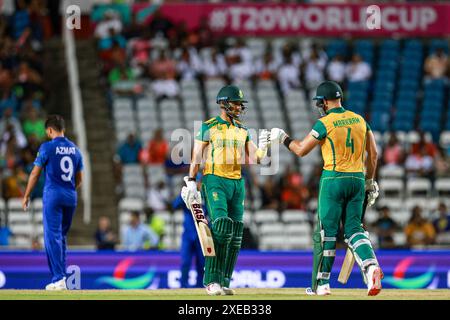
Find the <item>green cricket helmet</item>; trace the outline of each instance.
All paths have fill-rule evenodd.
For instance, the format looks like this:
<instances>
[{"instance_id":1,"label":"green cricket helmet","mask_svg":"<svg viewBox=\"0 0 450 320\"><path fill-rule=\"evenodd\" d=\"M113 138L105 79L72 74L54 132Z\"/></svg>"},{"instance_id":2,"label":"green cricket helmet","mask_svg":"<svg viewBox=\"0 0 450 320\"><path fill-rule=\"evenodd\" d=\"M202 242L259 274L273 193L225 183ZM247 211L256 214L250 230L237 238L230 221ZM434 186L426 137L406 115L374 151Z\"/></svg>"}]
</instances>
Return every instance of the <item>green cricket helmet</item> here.
<instances>
[{"instance_id":1,"label":"green cricket helmet","mask_svg":"<svg viewBox=\"0 0 450 320\"><path fill-rule=\"evenodd\" d=\"M339 84L333 81L325 81L320 84L317 88L315 97L313 97L313 100L316 100L316 107L318 107L319 111L322 116L326 115L325 109L324 100L330 100L343 99L343 92Z\"/></svg>"},{"instance_id":2,"label":"green cricket helmet","mask_svg":"<svg viewBox=\"0 0 450 320\"><path fill-rule=\"evenodd\" d=\"M221 88L218 93L216 99L216 103L219 104L224 103L224 108L227 114L230 118L237 119L240 117L241 113L243 113L246 108L243 104L249 102L244 99L244 95L242 91L237 86L233 85L228 85ZM233 111L231 106L229 102L241 102L241 112L237 114Z\"/></svg>"}]
</instances>

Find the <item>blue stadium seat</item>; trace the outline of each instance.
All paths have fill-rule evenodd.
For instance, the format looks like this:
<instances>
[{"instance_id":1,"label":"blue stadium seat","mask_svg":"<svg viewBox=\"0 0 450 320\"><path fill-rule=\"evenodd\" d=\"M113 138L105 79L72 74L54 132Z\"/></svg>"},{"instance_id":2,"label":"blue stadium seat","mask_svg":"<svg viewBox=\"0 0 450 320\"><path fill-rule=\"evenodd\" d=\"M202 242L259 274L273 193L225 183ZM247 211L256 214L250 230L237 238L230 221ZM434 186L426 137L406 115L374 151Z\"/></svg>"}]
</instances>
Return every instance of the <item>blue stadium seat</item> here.
<instances>
[{"instance_id":1,"label":"blue stadium seat","mask_svg":"<svg viewBox=\"0 0 450 320\"><path fill-rule=\"evenodd\" d=\"M392 102L393 98L393 92L385 91L376 91L375 90L373 99L377 101L386 101L390 103Z\"/></svg>"},{"instance_id":2,"label":"blue stadium seat","mask_svg":"<svg viewBox=\"0 0 450 320\"><path fill-rule=\"evenodd\" d=\"M369 82L367 81L359 81L353 82L349 81L348 84L348 91L364 90L368 90L369 86Z\"/></svg>"},{"instance_id":3,"label":"blue stadium seat","mask_svg":"<svg viewBox=\"0 0 450 320\"><path fill-rule=\"evenodd\" d=\"M415 91L417 90L419 86L419 82L418 80L414 80L407 78L402 78L399 83L398 89L401 90L408 90Z\"/></svg>"},{"instance_id":4,"label":"blue stadium seat","mask_svg":"<svg viewBox=\"0 0 450 320\"><path fill-rule=\"evenodd\" d=\"M400 48L400 41L391 39L387 39L387 40L382 41L381 45L381 49L399 50Z\"/></svg>"},{"instance_id":5,"label":"blue stadium seat","mask_svg":"<svg viewBox=\"0 0 450 320\"><path fill-rule=\"evenodd\" d=\"M414 99L417 97L417 93L416 91L408 90L399 90L397 94L397 101L404 100L409 100Z\"/></svg>"},{"instance_id":6,"label":"blue stadium seat","mask_svg":"<svg viewBox=\"0 0 450 320\"><path fill-rule=\"evenodd\" d=\"M397 131L412 131L414 128L414 123L409 121L399 120L395 120L392 126L392 130Z\"/></svg>"},{"instance_id":7,"label":"blue stadium seat","mask_svg":"<svg viewBox=\"0 0 450 320\"><path fill-rule=\"evenodd\" d=\"M395 104L397 111L403 111L407 110L408 111L415 112L416 108L416 100L414 99L410 99L404 100L406 99L399 99L401 100L397 100Z\"/></svg>"},{"instance_id":8,"label":"blue stadium seat","mask_svg":"<svg viewBox=\"0 0 450 320\"><path fill-rule=\"evenodd\" d=\"M427 81L424 86L425 91L430 90L442 90L442 92L445 88L445 81L442 79L436 79L428 81Z\"/></svg>"},{"instance_id":9,"label":"blue stadium seat","mask_svg":"<svg viewBox=\"0 0 450 320\"><path fill-rule=\"evenodd\" d=\"M435 52L437 48L441 48L444 49L444 52L449 53L449 47L448 42L444 39L433 39L430 44L429 47L429 52L427 53L431 54Z\"/></svg>"},{"instance_id":10,"label":"blue stadium seat","mask_svg":"<svg viewBox=\"0 0 450 320\"><path fill-rule=\"evenodd\" d=\"M392 106L390 102L385 100L373 100L371 104L371 111L382 112L388 112L390 111Z\"/></svg>"},{"instance_id":11,"label":"blue stadium seat","mask_svg":"<svg viewBox=\"0 0 450 320\"><path fill-rule=\"evenodd\" d=\"M395 83L392 81L386 80L388 81L376 81L374 90L376 91L374 92L381 91L386 91L393 92L395 88Z\"/></svg>"},{"instance_id":12,"label":"blue stadium seat","mask_svg":"<svg viewBox=\"0 0 450 320\"><path fill-rule=\"evenodd\" d=\"M369 126L370 124L372 130L377 131L384 132L388 130L389 118L390 118L389 113L377 112L371 112L371 118L370 116Z\"/></svg>"}]
</instances>

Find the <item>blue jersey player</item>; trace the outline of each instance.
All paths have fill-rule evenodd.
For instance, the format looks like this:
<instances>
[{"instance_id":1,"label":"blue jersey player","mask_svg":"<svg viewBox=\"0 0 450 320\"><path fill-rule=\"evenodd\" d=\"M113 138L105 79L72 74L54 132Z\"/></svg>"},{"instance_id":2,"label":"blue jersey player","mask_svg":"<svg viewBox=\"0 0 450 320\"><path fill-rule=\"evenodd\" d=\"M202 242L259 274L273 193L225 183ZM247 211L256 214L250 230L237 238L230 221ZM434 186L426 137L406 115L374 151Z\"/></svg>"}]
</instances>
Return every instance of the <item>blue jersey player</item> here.
<instances>
[{"instance_id":1,"label":"blue jersey player","mask_svg":"<svg viewBox=\"0 0 450 320\"><path fill-rule=\"evenodd\" d=\"M52 140L41 145L30 176L22 203L23 209L28 210L30 195L38 180L43 169L45 173L45 183L43 197L43 213L44 243L50 270L52 274L52 282L46 286L46 290L67 290L66 281L66 236L70 227L77 203L77 194L76 189L81 185L83 164L82 156L76 145L64 136L65 126L63 117L56 115L50 115L45 123L46 135Z\"/></svg>"}]
</instances>

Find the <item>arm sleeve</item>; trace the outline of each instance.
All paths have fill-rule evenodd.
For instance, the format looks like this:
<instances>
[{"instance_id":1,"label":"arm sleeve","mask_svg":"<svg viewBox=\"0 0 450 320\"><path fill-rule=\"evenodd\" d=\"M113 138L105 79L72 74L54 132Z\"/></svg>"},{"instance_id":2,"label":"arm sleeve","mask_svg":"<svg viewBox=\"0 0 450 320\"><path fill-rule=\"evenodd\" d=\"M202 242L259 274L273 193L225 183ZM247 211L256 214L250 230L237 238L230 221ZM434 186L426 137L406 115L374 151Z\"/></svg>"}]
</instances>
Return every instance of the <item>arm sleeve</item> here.
<instances>
[{"instance_id":1,"label":"arm sleeve","mask_svg":"<svg viewBox=\"0 0 450 320\"><path fill-rule=\"evenodd\" d=\"M319 120L317 120L312 129L310 133L312 136L318 140L321 140L325 138L327 134L327 131L325 125Z\"/></svg>"},{"instance_id":2,"label":"arm sleeve","mask_svg":"<svg viewBox=\"0 0 450 320\"><path fill-rule=\"evenodd\" d=\"M202 125L195 138L197 140L205 142L208 142L210 138L210 134L208 125L206 123L202 123Z\"/></svg>"},{"instance_id":3,"label":"arm sleeve","mask_svg":"<svg viewBox=\"0 0 450 320\"><path fill-rule=\"evenodd\" d=\"M37 166L41 167L41 168L45 166L48 160L48 155L45 149L45 145L41 145L37 154L37 156L34 162L34 165Z\"/></svg>"}]
</instances>

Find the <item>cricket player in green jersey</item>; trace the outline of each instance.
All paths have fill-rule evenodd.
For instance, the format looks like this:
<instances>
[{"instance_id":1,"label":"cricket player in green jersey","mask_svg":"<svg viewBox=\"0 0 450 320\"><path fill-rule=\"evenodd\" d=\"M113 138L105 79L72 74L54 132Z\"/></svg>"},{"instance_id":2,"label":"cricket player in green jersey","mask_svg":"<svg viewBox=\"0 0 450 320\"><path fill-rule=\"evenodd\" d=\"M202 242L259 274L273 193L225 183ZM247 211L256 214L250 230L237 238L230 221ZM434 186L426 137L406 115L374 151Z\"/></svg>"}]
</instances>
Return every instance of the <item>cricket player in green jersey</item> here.
<instances>
[{"instance_id":1,"label":"cricket player in green jersey","mask_svg":"<svg viewBox=\"0 0 450 320\"><path fill-rule=\"evenodd\" d=\"M220 105L221 111L220 115L203 123L201 128L195 137L194 148L186 187L189 189L188 202L190 197L199 196L195 179L200 165L204 161L201 195L205 202L211 222L211 231L213 238L216 257L205 257L205 272L203 282L209 295L234 295L235 291L230 288L230 282L240 249L242 240L245 191L245 183L241 173L241 165L245 163L253 163L257 162L266 155L269 142L269 130L262 130L259 137L259 144L258 148L250 138L248 129L241 123L240 118L246 107L243 93L237 86L229 85L222 88L217 95L216 102Z\"/></svg>"},{"instance_id":2,"label":"cricket player in green jersey","mask_svg":"<svg viewBox=\"0 0 450 320\"><path fill-rule=\"evenodd\" d=\"M325 81L318 86L314 99L322 117L316 122L311 131L302 141L290 138L282 129L276 128L272 129L270 135L270 141L282 143L291 151L301 157L307 155L315 146L320 145L324 162L323 170L320 182L318 201L318 221L313 235L314 251L314 258L312 280L312 287L307 294L330 295L330 275L335 258L336 240L340 223L343 222L345 239L353 253L356 261L361 269L364 280L368 287L368 295L377 295L381 289L381 281L383 274L377 260L367 233L363 228L361 219L365 194L367 192L368 206L373 205L379 193L378 185L374 179L377 161L377 149L374 136L365 120L359 115L343 108L341 104L343 94L339 85L332 81ZM364 169L366 151L368 154L366 171Z\"/></svg>"}]
</instances>

